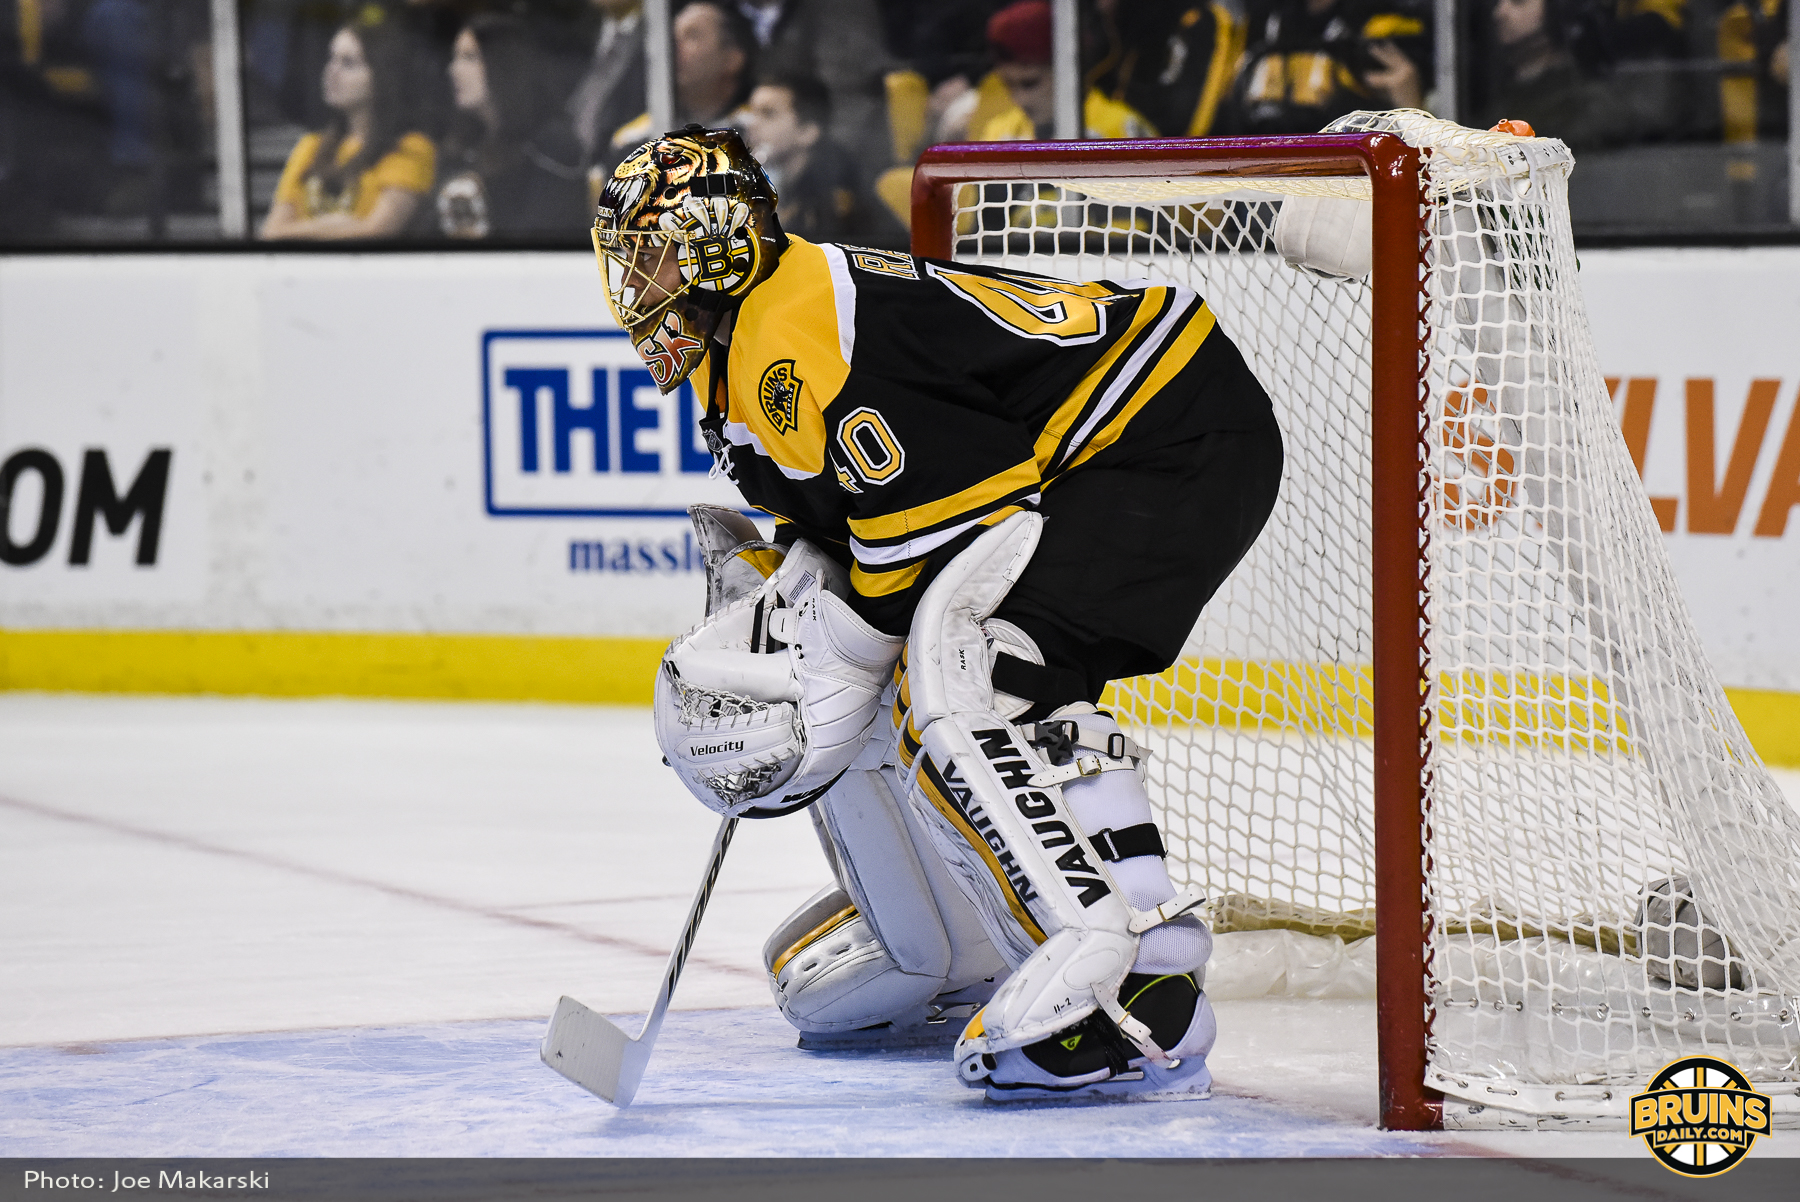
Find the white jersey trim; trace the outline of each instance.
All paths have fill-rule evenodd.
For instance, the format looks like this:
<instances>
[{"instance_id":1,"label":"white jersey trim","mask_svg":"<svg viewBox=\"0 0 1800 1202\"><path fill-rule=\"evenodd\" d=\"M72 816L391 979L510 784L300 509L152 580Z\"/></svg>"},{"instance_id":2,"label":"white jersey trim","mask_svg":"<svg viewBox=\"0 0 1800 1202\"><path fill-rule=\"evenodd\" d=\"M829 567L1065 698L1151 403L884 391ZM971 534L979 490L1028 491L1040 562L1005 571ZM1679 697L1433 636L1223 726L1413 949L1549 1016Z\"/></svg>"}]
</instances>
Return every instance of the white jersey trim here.
<instances>
[{"instance_id":1,"label":"white jersey trim","mask_svg":"<svg viewBox=\"0 0 1800 1202\"><path fill-rule=\"evenodd\" d=\"M758 455L772 463L785 477L795 480L807 480L815 478L820 473L809 473L788 467L775 460L767 451L757 435L744 424L725 420L722 424L722 432L727 441L735 445L748 447Z\"/></svg>"},{"instance_id":2,"label":"white jersey trim","mask_svg":"<svg viewBox=\"0 0 1800 1202\"><path fill-rule=\"evenodd\" d=\"M944 545L991 516L991 510L953 526L908 540L904 543L872 547L854 538L849 541L853 555L858 562L867 566L889 565L920 557ZM1035 509L1041 498L1041 494L1035 493L1027 497L1009 503Z\"/></svg>"},{"instance_id":3,"label":"white jersey trim","mask_svg":"<svg viewBox=\"0 0 1800 1202\"><path fill-rule=\"evenodd\" d=\"M1165 285L1173 295L1169 309L1151 334L1130 357L1102 396L1098 405L1078 429L1058 462L1059 467L1080 452L1094 433L1118 406L1123 397L1141 383L1140 378L1153 359L1159 357L1170 338L1198 301L1197 293L1183 287Z\"/></svg>"},{"instance_id":4,"label":"white jersey trim","mask_svg":"<svg viewBox=\"0 0 1800 1202\"><path fill-rule=\"evenodd\" d=\"M852 366L855 339L856 287L846 258L842 250L834 244L822 243L818 245L826 260L832 281L840 354L847 368Z\"/></svg>"}]
</instances>

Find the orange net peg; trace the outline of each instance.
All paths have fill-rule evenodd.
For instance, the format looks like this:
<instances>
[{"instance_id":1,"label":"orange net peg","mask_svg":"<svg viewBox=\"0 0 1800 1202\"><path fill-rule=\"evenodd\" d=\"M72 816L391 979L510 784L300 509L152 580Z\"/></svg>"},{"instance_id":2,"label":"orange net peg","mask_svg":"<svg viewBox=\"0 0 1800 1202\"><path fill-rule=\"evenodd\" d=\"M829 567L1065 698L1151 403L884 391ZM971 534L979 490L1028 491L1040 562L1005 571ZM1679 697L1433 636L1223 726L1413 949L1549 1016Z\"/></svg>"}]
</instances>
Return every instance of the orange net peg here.
<instances>
[{"instance_id":1,"label":"orange net peg","mask_svg":"<svg viewBox=\"0 0 1800 1202\"><path fill-rule=\"evenodd\" d=\"M1512 119L1502 119L1491 127L1492 132L1498 132L1521 137L1530 137L1535 136L1533 128L1527 121Z\"/></svg>"}]
</instances>

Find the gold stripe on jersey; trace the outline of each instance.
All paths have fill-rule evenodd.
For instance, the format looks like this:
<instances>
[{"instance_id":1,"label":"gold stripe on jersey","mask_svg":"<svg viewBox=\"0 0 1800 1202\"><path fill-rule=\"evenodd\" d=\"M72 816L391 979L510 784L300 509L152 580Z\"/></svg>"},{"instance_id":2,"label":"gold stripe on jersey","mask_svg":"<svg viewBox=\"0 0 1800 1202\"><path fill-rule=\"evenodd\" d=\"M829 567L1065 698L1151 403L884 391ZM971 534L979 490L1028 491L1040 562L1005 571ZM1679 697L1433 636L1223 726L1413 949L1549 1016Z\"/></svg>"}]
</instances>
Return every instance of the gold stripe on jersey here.
<instances>
[{"instance_id":1,"label":"gold stripe on jersey","mask_svg":"<svg viewBox=\"0 0 1800 1202\"><path fill-rule=\"evenodd\" d=\"M857 593L866 597L880 597L902 591L911 586L923 569L925 563L921 560L904 567L888 571L872 572L867 570L859 563L853 564L851 572L851 583Z\"/></svg>"},{"instance_id":2,"label":"gold stripe on jersey","mask_svg":"<svg viewBox=\"0 0 1800 1202\"><path fill-rule=\"evenodd\" d=\"M749 295L736 315L728 368L727 437L750 446L777 464L789 478L816 476L825 469L827 433L823 412L841 390L851 369L841 350L838 304L830 265L823 249L793 236L775 272ZM760 348L780 347L778 355Z\"/></svg>"},{"instance_id":3,"label":"gold stripe on jersey","mask_svg":"<svg viewBox=\"0 0 1800 1202\"><path fill-rule=\"evenodd\" d=\"M1095 394L1134 347L1140 343L1155 321L1167 308L1172 290L1165 288L1147 290L1130 324L1088 371L1046 424L1035 441L1036 468L1040 476L1049 472L1069 434L1075 429Z\"/></svg>"},{"instance_id":4,"label":"gold stripe on jersey","mask_svg":"<svg viewBox=\"0 0 1800 1202\"><path fill-rule=\"evenodd\" d=\"M1118 440L1137 413L1189 363L1216 326L1216 317L1203 302L1159 357L1153 369L1143 377L1130 398L1117 415L1104 425L1069 462L1068 468L1074 468Z\"/></svg>"},{"instance_id":5,"label":"gold stripe on jersey","mask_svg":"<svg viewBox=\"0 0 1800 1202\"><path fill-rule=\"evenodd\" d=\"M1066 439L1052 473L1065 470L1098 430L1117 415L1148 372L1154 371L1158 363L1162 362L1178 332L1201 307L1198 296L1184 289L1172 290L1168 311L1131 351L1111 380L1104 383L1091 406L1084 412L1073 433Z\"/></svg>"},{"instance_id":6,"label":"gold stripe on jersey","mask_svg":"<svg viewBox=\"0 0 1800 1202\"><path fill-rule=\"evenodd\" d=\"M904 672L897 666L897 672L899 676L899 684L897 689L893 707L893 723L898 728L903 726L907 715L910 711L910 696L908 682Z\"/></svg>"},{"instance_id":7,"label":"gold stripe on jersey","mask_svg":"<svg viewBox=\"0 0 1800 1202\"><path fill-rule=\"evenodd\" d=\"M860 542L871 545L896 542L931 531L938 526L969 520L970 516L993 504L1006 502L1036 491L1040 478L1036 460L1027 460L947 497L907 509L866 519L849 519L851 535Z\"/></svg>"},{"instance_id":8,"label":"gold stripe on jersey","mask_svg":"<svg viewBox=\"0 0 1800 1202\"><path fill-rule=\"evenodd\" d=\"M924 568L929 552L925 552L908 565L889 570L871 571L860 562L854 563L850 572L852 586L858 594L868 597L887 596L911 587ZM1023 510L1022 505L1010 504L968 524L972 526L991 526Z\"/></svg>"}]
</instances>

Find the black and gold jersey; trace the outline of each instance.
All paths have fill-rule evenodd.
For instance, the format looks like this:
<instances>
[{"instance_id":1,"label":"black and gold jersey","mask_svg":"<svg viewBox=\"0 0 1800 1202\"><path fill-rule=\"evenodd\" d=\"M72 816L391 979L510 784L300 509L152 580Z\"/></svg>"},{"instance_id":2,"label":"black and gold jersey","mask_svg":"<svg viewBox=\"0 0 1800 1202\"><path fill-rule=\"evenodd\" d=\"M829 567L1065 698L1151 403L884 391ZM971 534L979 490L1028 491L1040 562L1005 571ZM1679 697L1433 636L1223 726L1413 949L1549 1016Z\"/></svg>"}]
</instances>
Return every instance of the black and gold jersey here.
<instances>
[{"instance_id":1,"label":"black and gold jersey","mask_svg":"<svg viewBox=\"0 0 1800 1202\"><path fill-rule=\"evenodd\" d=\"M702 425L716 456L749 502L849 563L856 607L872 623L891 632L904 632L920 591L942 562L988 525L1038 502L1042 493L1120 440L1148 401L1189 363L1215 329L1214 316L1198 296L1181 287L1143 283L1074 283L1025 273L792 238L775 272L749 295L736 315L727 350L716 350L694 378L699 395L710 398ZM1200 399L1158 436L1187 438L1233 420Z\"/></svg>"}]
</instances>

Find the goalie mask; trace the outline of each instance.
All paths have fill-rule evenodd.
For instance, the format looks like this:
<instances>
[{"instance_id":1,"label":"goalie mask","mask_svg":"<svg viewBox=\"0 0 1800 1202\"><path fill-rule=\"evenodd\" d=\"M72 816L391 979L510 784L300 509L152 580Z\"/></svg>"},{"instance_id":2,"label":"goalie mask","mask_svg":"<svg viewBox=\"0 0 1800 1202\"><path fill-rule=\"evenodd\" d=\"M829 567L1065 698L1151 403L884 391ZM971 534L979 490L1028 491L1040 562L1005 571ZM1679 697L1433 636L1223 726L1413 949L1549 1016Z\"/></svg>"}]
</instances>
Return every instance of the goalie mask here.
<instances>
[{"instance_id":1,"label":"goalie mask","mask_svg":"<svg viewBox=\"0 0 1800 1202\"><path fill-rule=\"evenodd\" d=\"M614 314L665 395L678 386L699 366L723 310L734 306L773 269L786 242L774 217L777 194L736 130L691 125L644 144L621 163L601 194L592 233L596 254Z\"/></svg>"}]
</instances>

